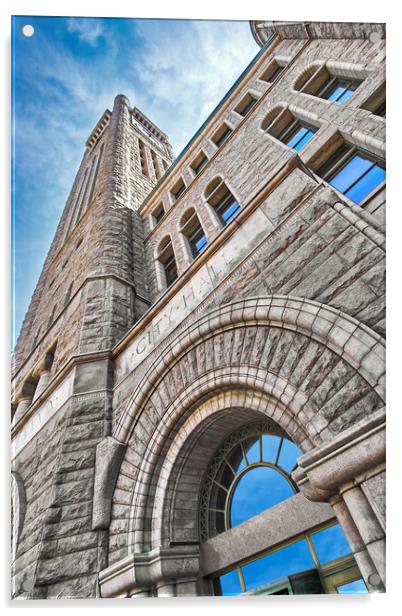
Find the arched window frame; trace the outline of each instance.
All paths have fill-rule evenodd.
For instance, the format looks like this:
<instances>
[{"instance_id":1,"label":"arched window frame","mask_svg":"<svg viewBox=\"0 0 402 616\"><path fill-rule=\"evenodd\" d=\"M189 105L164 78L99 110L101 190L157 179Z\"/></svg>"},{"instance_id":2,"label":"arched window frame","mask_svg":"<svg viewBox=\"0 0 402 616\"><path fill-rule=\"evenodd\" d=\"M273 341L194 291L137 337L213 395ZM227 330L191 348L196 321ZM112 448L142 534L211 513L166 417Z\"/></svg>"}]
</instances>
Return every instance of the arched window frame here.
<instances>
[{"instance_id":1,"label":"arched window frame","mask_svg":"<svg viewBox=\"0 0 402 616\"><path fill-rule=\"evenodd\" d=\"M241 207L238 200L228 184L221 176L215 176L208 184L204 192L204 198L207 205L215 226L222 228L228 225L238 215L241 210ZM233 207L233 211L227 215L226 215L231 207Z\"/></svg>"},{"instance_id":2,"label":"arched window frame","mask_svg":"<svg viewBox=\"0 0 402 616\"><path fill-rule=\"evenodd\" d=\"M304 112L293 106L282 103L274 107L267 113L262 122L260 127L263 132L298 152L313 138L320 127L317 115L310 112Z\"/></svg>"},{"instance_id":3,"label":"arched window frame","mask_svg":"<svg viewBox=\"0 0 402 616\"><path fill-rule=\"evenodd\" d=\"M159 243L156 251L155 258L158 290L163 291L169 288L174 283L178 276L177 262L172 240L170 235L166 235Z\"/></svg>"},{"instance_id":4,"label":"arched window frame","mask_svg":"<svg viewBox=\"0 0 402 616\"><path fill-rule=\"evenodd\" d=\"M189 263L196 259L207 246L207 237L194 207L191 207L183 214L179 222L178 230L183 242L184 250L187 256ZM197 246L200 248L197 250Z\"/></svg>"},{"instance_id":5,"label":"arched window frame","mask_svg":"<svg viewBox=\"0 0 402 616\"><path fill-rule=\"evenodd\" d=\"M283 441L284 439L293 442L283 429L272 421L265 421L246 425L228 436L215 455L207 472L202 489L201 501L202 505L200 513L200 534L203 541L230 529L230 511L233 495L240 478L246 474L250 469L259 465L273 468L286 478L295 494L299 491L297 485L290 475L293 469L289 472L285 471L278 462L280 459ZM228 457L240 446L243 452L245 463L245 467L238 472L232 468L233 479L225 487L225 482L222 478L225 467L231 467ZM269 434L280 438L276 458L273 463L263 459L262 450L262 434ZM248 439L258 437L260 444L260 459L258 463L249 462L242 446ZM224 509L220 511L215 507L218 497L218 491L223 489L227 490L227 494ZM224 528L222 528L222 521L224 521Z\"/></svg>"},{"instance_id":6,"label":"arched window frame","mask_svg":"<svg viewBox=\"0 0 402 616\"><path fill-rule=\"evenodd\" d=\"M293 84L293 90L305 94L333 102L344 103L352 97L354 93L370 73L368 69L362 65L358 65L344 62L340 62L329 60L325 62L316 62L306 67L298 76ZM339 90L339 96L335 95L335 91L338 86ZM344 91L340 92L343 87Z\"/></svg>"}]
</instances>

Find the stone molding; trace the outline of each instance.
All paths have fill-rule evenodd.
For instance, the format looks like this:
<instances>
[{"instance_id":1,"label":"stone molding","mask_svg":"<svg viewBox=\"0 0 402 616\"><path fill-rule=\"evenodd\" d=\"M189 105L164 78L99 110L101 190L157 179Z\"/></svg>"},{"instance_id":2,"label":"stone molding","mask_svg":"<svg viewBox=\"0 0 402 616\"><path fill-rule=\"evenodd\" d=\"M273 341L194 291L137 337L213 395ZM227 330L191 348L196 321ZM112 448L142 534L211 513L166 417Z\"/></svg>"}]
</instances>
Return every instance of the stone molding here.
<instances>
[{"instance_id":1,"label":"stone molding","mask_svg":"<svg viewBox=\"0 0 402 616\"><path fill-rule=\"evenodd\" d=\"M325 501L348 488L349 481L354 487L360 474L364 480L369 469L376 467L385 460L385 409L383 408L373 414L367 419L361 421L351 428L344 431L331 441L304 454L298 461L298 467L292 475L309 500Z\"/></svg>"},{"instance_id":2,"label":"stone molding","mask_svg":"<svg viewBox=\"0 0 402 616\"><path fill-rule=\"evenodd\" d=\"M277 295L267 297L251 298L224 305L204 315L181 332L159 355L150 366L146 376L138 385L115 429L113 435L119 442L127 442L136 418L141 412L153 389L161 378L169 371L187 350L209 336L233 327L237 324L260 324L297 331L323 344L345 360L349 364L368 382L380 397L385 398L384 360L385 348L383 339L372 330L355 319L329 306L310 300Z\"/></svg>"},{"instance_id":3,"label":"stone molding","mask_svg":"<svg viewBox=\"0 0 402 616\"><path fill-rule=\"evenodd\" d=\"M108 597L125 596L134 589L147 590L156 590L161 584L196 581L199 571L199 545L183 545L167 548L159 548L149 552L132 554L100 572L99 577L101 597Z\"/></svg>"},{"instance_id":4,"label":"stone molding","mask_svg":"<svg viewBox=\"0 0 402 616\"><path fill-rule=\"evenodd\" d=\"M94 488L92 518L92 529L107 529L110 523L111 507L112 498L118 473L126 450L126 445L118 442L110 436L106 436L96 447Z\"/></svg>"}]
</instances>

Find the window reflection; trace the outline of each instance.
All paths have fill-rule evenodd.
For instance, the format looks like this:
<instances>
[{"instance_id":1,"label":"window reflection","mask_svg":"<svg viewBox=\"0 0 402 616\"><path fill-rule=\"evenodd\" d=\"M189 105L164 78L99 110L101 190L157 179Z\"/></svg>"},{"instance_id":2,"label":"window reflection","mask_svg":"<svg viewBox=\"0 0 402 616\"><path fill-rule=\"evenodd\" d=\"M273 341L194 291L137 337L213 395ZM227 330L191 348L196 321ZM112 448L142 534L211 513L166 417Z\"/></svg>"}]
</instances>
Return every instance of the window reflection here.
<instances>
[{"instance_id":1,"label":"window reflection","mask_svg":"<svg viewBox=\"0 0 402 616\"><path fill-rule=\"evenodd\" d=\"M247 591L262 585L289 575L314 568L314 563L306 541L302 540L295 543L242 567L243 577Z\"/></svg>"},{"instance_id":2,"label":"window reflection","mask_svg":"<svg viewBox=\"0 0 402 616\"><path fill-rule=\"evenodd\" d=\"M335 525L316 533L314 533L310 536L312 541L320 563L325 564L330 561L350 553L350 548L345 536L340 526L339 525Z\"/></svg>"},{"instance_id":3,"label":"window reflection","mask_svg":"<svg viewBox=\"0 0 402 616\"><path fill-rule=\"evenodd\" d=\"M219 578L220 582L219 594L239 594L243 592L254 594L314 594L328 592L336 592L340 594L367 592L367 588L361 578L354 560L341 528L337 523L331 526L312 533L308 533L291 543L278 548L250 562L240 563L241 577L239 573L239 566ZM329 568L331 563L336 561L335 574L338 578L336 583L327 584ZM339 578L340 573L343 577L343 584ZM339 557L344 557L343 561L339 561ZM313 548L309 542L313 542Z\"/></svg>"},{"instance_id":4,"label":"window reflection","mask_svg":"<svg viewBox=\"0 0 402 616\"><path fill-rule=\"evenodd\" d=\"M338 586L337 589L337 594L359 594L368 593L367 587L362 579L361 579Z\"/></svg>"},{"instance_id":5,"label":"window reflection","mask_svg":"<svg viewBox=\"0 0 402 616\"><path fill-rule=\"evenodd\" d=\"M256 466L244 474L236 486L232 498L230 513L230 522L232 527L238 525L293 495L296 492L287 479L276 470L272 468L264 466Z\"/></svg>"}]
</instances>

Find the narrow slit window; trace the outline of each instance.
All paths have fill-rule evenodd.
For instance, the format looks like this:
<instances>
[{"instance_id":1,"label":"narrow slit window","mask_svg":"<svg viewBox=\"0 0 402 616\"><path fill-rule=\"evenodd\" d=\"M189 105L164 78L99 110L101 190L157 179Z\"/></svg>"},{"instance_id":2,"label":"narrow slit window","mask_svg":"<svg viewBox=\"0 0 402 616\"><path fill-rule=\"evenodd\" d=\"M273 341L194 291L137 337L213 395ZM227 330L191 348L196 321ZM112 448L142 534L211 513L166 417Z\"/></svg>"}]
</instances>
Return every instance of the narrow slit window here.
<instances>
[{"instance_id":1,"label":"narrow slit window","mask_svg":"<svg viewBox=\"0 0 402 616\"><path fill-rule=\"evenodd\" d=\"M145 145L142 140L139 140L139 144L140 160L142 174L147 177L149 177L149 173L146 154L146 150Z\"/></svg>"},{"instance_id":2,"label":"narrow slit window","mask_svg":"<svg viewBox=\"0 0 402 616\"><path fill-rule=\"evenodd\" d=\"M160 179L161 175L161 173L158 159L156 153L151 148L151 157L153 165L155 176L158 180Z\"/></svg>"},{"instance_id":3,"label":"narrow slit window","mask_svg":"<svg viewBox=\"0 0 402 616\"><path fill-rule=\"evenodd\" d=\"M253 96L249 93L247 93L240 102L235 108L235 112L244 117L249 113L256 103L257 102L257 98Z\"/></svg>"},{"instance_id":4,"label":"narrow slit window","mask_svg":"<svg viewBox=\"0 0 402 616\"><path fill-rule=\"evenodd\" d=\"M212 135L212 140L217 147L220 147L228 138L232 131L232 129L225 123L223 123L221 127Z\"/></svg>"},{"instance_id":5,"label":"narrow slit window","mask_svg":"<svg viewBox=\"0 0 402 616\"><path fill-rule=\"evenodd\" d=\"M186 187L182 178L181 177L172 188L171 191L170 191L174 201L176 201L185 190Z\"/></svg>"},{"instance_id":6,"label":"narrow slit window","mask_svg":"<svg viewBox=\"0 0 402 616\"><path fill-rule=\"evenodd\" d=\"M195 175L198 175L205 166L207 164L208 160L207 156L205 155L203 151L201 151L192 162L190 166Z\"/></svg>"},{"instance_id":7,"label":"narrow slit window","mask_svg":"<svg viewBox=\"0 0 402 616\"><path fill-rule=\"evenodd\" d=\"M159 223L162 219L165 213L163 204L161 201L152 212L153 221L155 225Z\"/></svg>"},{"instance_id":8,"label":"narrow slit window","mask_svg":"<svg viewBox=\"0 0 402 616\"><path fill-rule=\"evenodd\" d=\"M273 83L279 76L283 71L285 67L286 66L281 66L276 62L272 62L268 67L262 74L259 79L262 81L268 82L269 83Z\"/></svg>"}]
</instances>

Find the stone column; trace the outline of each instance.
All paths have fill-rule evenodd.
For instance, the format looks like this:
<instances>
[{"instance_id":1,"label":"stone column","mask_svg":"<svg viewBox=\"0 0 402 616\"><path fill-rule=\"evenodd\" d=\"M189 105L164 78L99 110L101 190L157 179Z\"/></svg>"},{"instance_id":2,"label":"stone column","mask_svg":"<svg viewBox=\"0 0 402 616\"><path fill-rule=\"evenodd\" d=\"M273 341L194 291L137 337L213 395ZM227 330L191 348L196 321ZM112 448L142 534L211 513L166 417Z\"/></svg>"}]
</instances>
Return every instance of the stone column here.
<instances>
[{"instance_id":1,"label":"stone column","mask_svg":"<svg viewBox=\"0 0 402 616\"><path fill-rule=\"evenodd\" d=\"M18 422L25 414L29 407L31 406L32 402L32 397L27 396L19 400L17 408L12 421L12 427L14 427Z\"/></svg>"},{"instance_id":2,"label":"stone column","mask_svg":"<svg viewBox=\"0 0 402 616\"><path fill-rule=\"evenodd\" d=\"M37 386L35 392L32 402L33 402L37 399L38 399L41 394L46 388L51 378L51 374L50 370L46 370L46 371L41 372Z\"/></svg>"},{"instance_id":3,"label":"stone column","mask_svg":"<svg viewBox=\"0 0 402 616\"><path fill-rule=\"evenodd\" d=\"M343 529L351 548L355 559L366 585L370 592L384 592L385 588L380 579L364 541L361 536L353 519L342 497L338 496L329 501L335 512L339 522Z\"/></svg>"},{"instance_id":4,"label":"stone column","mask_svg":"<svg viewBox=\"0 0 402 616\"><path fill-rule=\"evenodd\" d=\"M377 470L383 468L385 461L385 409L381 409L369 417L335 437L330 441L303 455L298 461L298 467L292 475L308 499L315 501L328 501L332 506L349 542L362 575L370 591L383 591L385 587L385 533L377 512L370 504L360 484L372 475L378 476L377 484L384 481L384 474L379 475ZM375 485L378 491L383 492L383 485Z\"/></svg>"},{"instance_id":5,"label":"stone column","mask_svg":"<svg viewBox=\"0 0 402 616\"><path fill-rule=\"evenodd\" d=\"M383 583L385 584L385 537L384 532L366 498L363 492L359 486L352 485L343 488L341 492L347 507L362 538L369 554Z\"/></svg>"}]
</instances>

